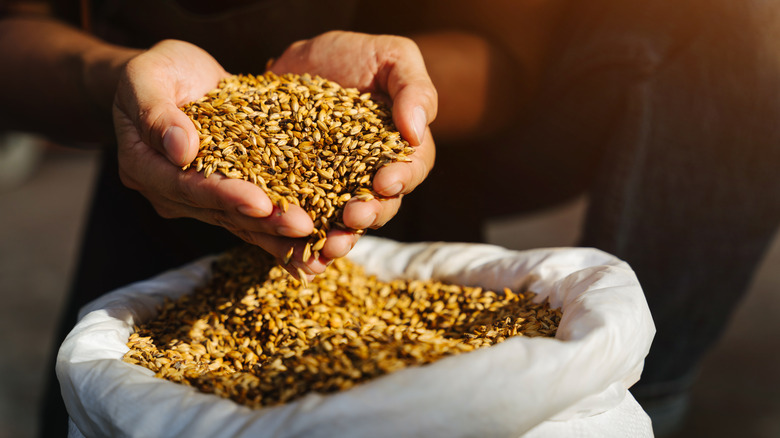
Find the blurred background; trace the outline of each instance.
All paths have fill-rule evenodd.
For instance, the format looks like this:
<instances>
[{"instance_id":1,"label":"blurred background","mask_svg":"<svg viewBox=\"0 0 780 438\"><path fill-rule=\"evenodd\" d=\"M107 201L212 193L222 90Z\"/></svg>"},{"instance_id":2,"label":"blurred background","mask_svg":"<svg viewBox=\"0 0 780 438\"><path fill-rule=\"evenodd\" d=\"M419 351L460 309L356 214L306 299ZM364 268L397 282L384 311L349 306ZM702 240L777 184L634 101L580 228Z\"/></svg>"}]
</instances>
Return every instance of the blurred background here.
<instances>
[{"instance_id":1,"label":"blurred background","mask_svg":"<svg viewBox=\"0 0 780 438\"><path fill-rule=\"evenodd\" d=\"M36 436L39 420L38 407L42 394L46 365L53 347L53 336L62 303L73 271L98 159L98 152L62 148L29 136L10 134L0 137L0 294L3 304L0 308L0 438L24 438ZM740 306L720 342L707 356L693 393L689 415L683 429L673 437L739 437L780 438L780 356L773 351L780 343L780 253L780 238L775 240L745 300ZM514 249L523 249L575 245L586 203L583 198L554 209L529 216L502 218L489 224L487 230L490 242Z\"/></svg>"}]
</instances>

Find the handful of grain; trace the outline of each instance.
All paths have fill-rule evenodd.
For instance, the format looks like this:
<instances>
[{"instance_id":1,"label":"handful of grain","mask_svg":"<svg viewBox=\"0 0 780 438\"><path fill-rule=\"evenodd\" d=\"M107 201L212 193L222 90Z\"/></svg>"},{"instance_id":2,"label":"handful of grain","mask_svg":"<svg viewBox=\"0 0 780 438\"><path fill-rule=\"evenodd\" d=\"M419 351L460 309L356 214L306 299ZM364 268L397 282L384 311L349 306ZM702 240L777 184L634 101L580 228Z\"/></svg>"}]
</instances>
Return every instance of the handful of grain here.
<instances>
[{"instance_id":1,"label":"handful of grain","mask_svg":"<svg viewBox=\"0 0 780 438\"><path fill-rule=\"evenodd\" d=\"M200 149L194 162L184 168L194 167L206 177L217 171L228 177L250 181L263 188L273 203L285 212L291 203L302 207L314 221L314 231L305 250L304 261L323 247L328 229L335 225L344 228L341 215L346 202L353 198L368 200L378 196L372 189L373 177L378 169L387 163L410 160L406 157L415 152L394 128L389 107L352 88L343 88L336 83L317 76L286 74L279 76L269 72L262 75L236 75L222 80L217 88L202 98L182 107L199 131Z\"/></svg>"},{"instance_id":2,"label":"handful of grain","mask_svg":"<svg viewBox=\"0 0 780 438\"><path fill-rule=\"evenodd\" d=\"M361 382L410 366L428 364L444 357L492 345L513 336L554 336L561 318L560 310L551 308L547 302L535 303L531 292L506 290L498 292L431 281L411 280L379 281L376 277L366 275L361 267L345 259L339 259L307 286L290 277L261 249L247 246L227 252L214 263L212 279L201 289L174 301L167 301L155 319L136 327L128 342L130 349L123 360L154 370L157 377L193 386L252 407L270 406L291 401L311 392L328 393L347 389Z\"/></svg>"}]
</instances>

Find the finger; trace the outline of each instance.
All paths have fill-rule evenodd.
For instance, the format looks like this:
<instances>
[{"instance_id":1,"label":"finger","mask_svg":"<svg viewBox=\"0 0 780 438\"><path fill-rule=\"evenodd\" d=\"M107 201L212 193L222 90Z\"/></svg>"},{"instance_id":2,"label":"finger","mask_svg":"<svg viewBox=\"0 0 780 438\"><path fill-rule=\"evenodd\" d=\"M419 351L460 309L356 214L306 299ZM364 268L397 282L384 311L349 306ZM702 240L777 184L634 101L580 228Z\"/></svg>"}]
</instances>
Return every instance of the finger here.
<instances>
[{"instance_id":1,"label":"finger","mask_svg":"<svg viewBox=\"0 0 780 438\"><path fill-rule=\"evenodd\" d=\"M192 161L196 156L199 144L198 137L194 124L188 118L176 105L173 91L158 80L152 79L145 80L140 77L144 74L144 67L136 65L132 61L127 65L126 74L118 86L116 104L118 108L125 116L131 120L142 141L158 152L164 155L172 163L177 166L182 166Z\"/></svg>"},{"instance_id":2,"label":"finger","mask_svg":"<svg viewBox=\"0 0 780 438\"><path fill-rule=\"evenodd\" d=\"M424 140L421 145L415 148L415 152L409 157L412 160L408 162L399 162L391 163L381 167L377 172L373 180L373 187L376 192L383 196L390 197L409 193L422 183L429 173L433 166L435 161L435 146L429 129L426 129Z\"/></svg>"},{"instance_id":3,"label":"finger","mask_svg":"<svg viewBox=\"0 0 780 438\"><path fill-rule=\"evenodd\" d=\"M342 222L349 228L357 230L361 230L369 228L377 221L382 207L380 201L375 199L365 201L356 199L352 199L345 205L342 217Z\"/></svg>"},{"instance_id":4,"label":"finger","mask_svg":"<svg viewBox=\"0 0 780 438\"><path fill-rule=\"evenodd\" d=\"M375 221L371 224L369 228L376 229L382 227L396 215L401 205L402 198L399 195L398 197L386 198L380 200L381 207Z\"/></svg>"},{"instance_id":5,"label":"finger","mask_svg":"<svg viewBox=\"0 0 780 438\"><path fill-rule=\"evenodd\" d=\"M355 245L361 234L352 231L336 229L328 232L327 238L324 246L317 252L306 251L305 247L309 242L309 238L291 239L259 233L252 233L238 232L234 233L249 243L257 245L263 248L271 254L292 274L297 274L297 270L301 269L306 275L314 275L321 274L334 259L346 256ZM304 255L309 255L305 260Z\"/></svg>"},{"instance_id":6,"label":"finger","mask_svg":"<svg viewBox=\"0 0 780 438\"><path fill-rule=\"evenodd\" d=\"M409 39L397 37L385 37L380 45L378 53L386 58L380 61L379 78L385 77L385 87L393 102L393 120L401 135L414 146L418 146L423 142L426 128L436 118L438 107L438 97L436 89L429 76L421 53L416 44Z\"/></svg>"},{"instance_id":7,"label":"finger","mask_svg":"<svg viewBox=\"0 0 780 438\"><path fill-rule=\"evenodd\" d=\"M305 51L310 45L310 40L300 40L288 46L279 58L273 60L267 66L268 70L278 75L286 73L293 73L302 74L304 73L317 74L317 72L312 70L307 58L309 54Z\"/></svg>"},{"instance_id":8,"label":"finger","mask_svg":"<svg viewBox=\"0 0 780 438\"><path fill-rule=\"evenodd\" d=\"M221 225L218 221L234 223L237 228L243 228L253 231L261 231L291 237L300 237L310 235L314 227L311 218L299 206L291 205L284 214L276 208L261 188L247 181L227 178L217 173L206 178L192 168L186 172L172 165L162 156L141 141L126 147L120 147L120 176L126 186L140 191L150 200L163 198L169 202L152 202L159 215L169 218L188 216L213 224ZM221 218L218 213L224 214L227 218Z\"/></svg>"},{"instance_id":9,"label":"finger","mask_svg":"<svg viewBox=\"0 0 780 438\"><path fill-rule=\"evenodd\" d=\"M299 269L308 276L318 275L324 272L331 260L321 256L317 257L310 255L305 261L303 258L304 250L308 240L307 238L299 239L292 239L260 233L238 233L237 235L247 242L261 247L275 257L286 270L297 277ZM291 256L288 261L287 257L291 248L293 251ZM308 280L312 280L309 276Z\"/></svg>"},{"instance_id":10,"label":"finger","mask_svg":"<svg viewBox=\"0 0 780 438\"><path fill-rule=\"evenodd\" d=\"M151 198L156 209L170 212L174 211L178 214L162 215L168 217L193 217L210 224L224 228L248 243L261 247L274 257L292 274L297 276L299 268L308 276L322 273L333 259L311 253L310 247L308 259L304 260L305 248L309 241L308 236L301 238L293 238L275 235L262 231L255 231L252 224L248 225L242 222L246 219L237 218L219 210L198 209L162 198L158 199ZM254 220L255 224L273 222L273 216L267 220Z\"/></svg>"},{"instance_id":11,"label":"finger","mask_svg":"<svg viewBox=\"0 0 780 438\"><path fill-rule=\"evenodd\" d=\"M175 184L173 199L194 208L225 212L229 221L236 227L254 232L269 233L294 238L308 236L313 232L313 223L309 215L299 206L292 204L283 211L278 207L273 205L268 197L260 187L244 180L227 178L216 173L205 179L201 174L191 171L180 172Z\"/></svg>"},{"instance_id":12,"label":"finger","mask_svg":"<svg viewBox=\"0 0 780 438\"><path fill-rule=\"evenodd\" d=\"M375 191L386 198L363 201L355 199L348 202L345 207L342 219L346 226L353 229L379 228L390 220L397 212L400 207L400 195L408 194L424 181L433 166L435 159L435 148L429 128L423 142L410 157L411 162L399 162L388 164L379 169L373 180L373 187Z\"/></svg>"},{"instance_id":13,"label":"finger","mask_svg":"<svg viewBox=\"0 0 780 438\"><path fill-rule=\"evenodd\" d=\"M222 227L238 235L258 233L287 238L300 238L310 235L297 228L291 227L289 222L293 222L297 219L290 220L290 217L299 216L292 208L285 213L276 207L271 215L265 218L257 218L248 216L236 211L198 208L170 200L166 198L154 198L154 194L142 192L146 196L154 201L156 211L164 218L191 217L210 224Z\"/></svg>"},{"instance_id":14,"label":"finger","mask_svg":"<svg viewBox=\"0 0 780 438\"><path fill-rule=\"evenodd\" d=\"M116 104L133 123L138 131L142 141L168 158L170 162L177 166L182 166L191 162L197 154L199 145L198 134L194 124L178 107L201 96L218 85L219 79L228 75L211 56L201 49L190 44L172 41L166 41L155 46L146 53L135 58L127 64L117 88Z\"/></svg>"},{"instance_id":15,"label":"finger","mask_svg":"<svg viewBox=\"0 0 780 438\"><path fill-rule=\"evenodd\" d=\"M332 229L327 234L327 239L324 246L320 251L320 261L323 262L329 263L334 259L344 257L348 254L358 241L360 234L353 231L337 229Z\"/></svg>"},{"instance_id":16,"label":"finger","mask_svg":"<svg viewBox=\"0 0 780 438\"><path fill-rule=\"evenodd\" d=\"M345 207L342 218L345 225L353 229L362 230L370 228L375 229L385 225L388 221L394 217L401 205L401 195L396 197L368 200L370 201L353 200L349 201Z\"/></svg>"}]
</instances>

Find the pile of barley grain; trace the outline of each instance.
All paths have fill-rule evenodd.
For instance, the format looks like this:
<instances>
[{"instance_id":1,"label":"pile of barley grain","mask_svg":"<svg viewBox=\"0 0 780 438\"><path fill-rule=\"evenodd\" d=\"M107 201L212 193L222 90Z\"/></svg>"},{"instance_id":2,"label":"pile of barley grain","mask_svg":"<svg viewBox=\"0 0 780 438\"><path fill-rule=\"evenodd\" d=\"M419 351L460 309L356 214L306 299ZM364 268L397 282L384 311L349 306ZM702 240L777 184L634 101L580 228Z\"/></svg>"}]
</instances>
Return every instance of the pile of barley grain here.
<instances>
[{"instance_id":1,"label":"pile of barley grain","mask_svg":"<svg viewBox=\"0 0 780 438\"><path fill-rule=\"evenodd\" d=\"M336 260L326 271L305 287L273 262L266 252L254 247L241 247L223 254L213 266L213 277L206 286L176 301L166 302L157 317L136 327L128 342L130 349L123 360L151 369L158 377L190 385L252 407L268 406L288 402L311 392L327 393L347 389L359 383L405 367L430 363L443 357L489 346L513 336L554 336L561 318L560 310L551 308L547 302L534 303L530 292L492 291L431 281L381 281L364 273L363 268L344 259Z\"/></svg>"},{"instance_id":2,"label":"pile of barley grain","mask_svg":"<svg viewBox=\"0 0 780 438\"><path fill-rule=\"evenodd\" d=\"M306 261L324 245L327 231L333 226L344 227L341 217L344 205L352 198L368 200L378 196L372 189L373 176L380 167L390 162L407 161L414 151L395 129L389 108L352 88L343 88L336 83L317 76L286 74L279 76L267 71L264 75L235 75L221 81L218 88L182 108L195 125L200 137L200 150L194 162L183 169L194 167L207 177L215 171L229 177L250 181L263 188L273 202L284 212L291 203L302 207L314 221L314 230L304 255Z\"/></svg>"}]
</instances>

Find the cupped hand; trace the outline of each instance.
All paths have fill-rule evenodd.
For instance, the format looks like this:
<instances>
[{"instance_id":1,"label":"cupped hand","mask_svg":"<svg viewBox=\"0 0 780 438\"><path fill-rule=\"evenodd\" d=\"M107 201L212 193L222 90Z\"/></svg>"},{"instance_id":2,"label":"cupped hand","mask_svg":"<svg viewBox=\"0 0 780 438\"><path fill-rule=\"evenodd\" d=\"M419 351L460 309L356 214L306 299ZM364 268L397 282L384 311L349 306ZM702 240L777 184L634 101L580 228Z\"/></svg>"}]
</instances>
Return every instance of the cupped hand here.
<instances>
[{"instance_id":1,"label":"cupped hand","mask_svg":"<svg viewBox=\"0 0 780 438\"><path fill-rule=\"evenodd\" d=\"M415 149L410 161L388 164L378 171L373 182L373 189L384 198L368 201L350 200L345 207L342 220L346 226L356 230L381 227L397 213L403 195L408 194L425 179L434 163L435 153L434 143L428 126L435 119L437 111L437 92L427 72L420 50L412 40L398 36L374 35L340 31L334 31L292 44L270 67L275 74L292 73L318 75L338 83L344 87L353 87L388 101L392 108L394 123L401 134ZM329 233L320 261L325 264L332 258L343 256L353 247L360 233L337 230Z\"/></svg>"},{"instance_id":2,"label":"cupped hand","mask_svg":"<svg viewBox=\"0 0 780 438\"><path fill-rule=\"evenodd\" d=\"M214 174L207 178L193 170L182 171L180 167L193 161L198 152L199 138L195 126L179 107L203 96L218 85L219 80L229 75L215 59L201 49L189 43L171 40L161 42L128 62L120 78L114 102L113 113L118 146L119 174L124 185L142 193L160 215L167 218L188 217L225 228L249 243L260 246L279 259L283 258L291 245L312 232L313 224L310 217L299 207L293 205L284 213L274 206L263 190L250 182ZM308 274L320 273L326 267L322 262L312 260L305 264L299 261L287 268L295 273L300 266Z\"/></svg>"}]
</instances>

